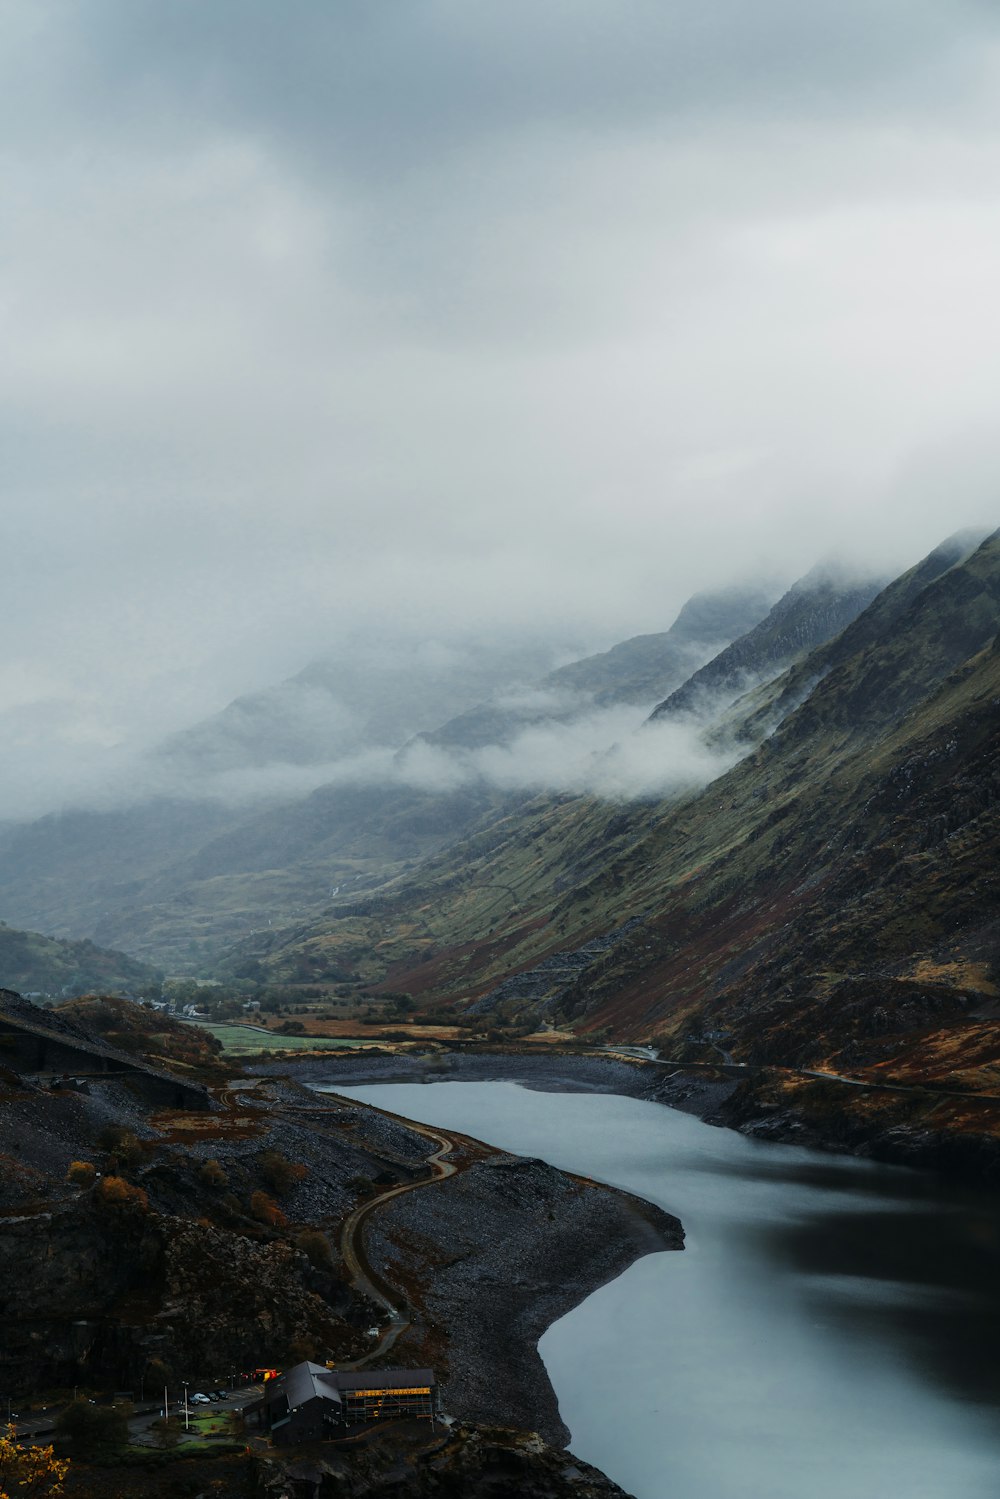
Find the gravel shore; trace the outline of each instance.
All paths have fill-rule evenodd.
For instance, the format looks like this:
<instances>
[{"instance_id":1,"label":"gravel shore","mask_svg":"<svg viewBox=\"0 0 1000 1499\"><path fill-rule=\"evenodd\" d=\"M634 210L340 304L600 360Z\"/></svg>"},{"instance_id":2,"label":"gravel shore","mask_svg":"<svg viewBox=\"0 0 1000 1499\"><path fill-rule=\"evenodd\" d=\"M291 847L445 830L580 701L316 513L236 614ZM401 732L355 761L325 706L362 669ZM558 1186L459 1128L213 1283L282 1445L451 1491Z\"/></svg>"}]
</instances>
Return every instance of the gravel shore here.
<instances>
[{"instance_id":1,"label":"gravel shore","mask_svg":"<svg viewBox=\"0 0 1000 1499\"><path fill-rule=\"evenodd\" d=\"M547 1442L564 1446L570 1438L536 1344L552 1323L646 1254L684 1247L680 1222L654 1206L609 1187L578 1180L540 1160L497 1153L444 1181L393 1200L370 1221L365 1245L370 1259L392 1284L404 1285L419 1315L398 1348L433 1364L443 1377L445 1409L460 1419L537 1431Z\"/></svg>"},{"instance_id":2,"label":"gravel shore","mask_svg":"<svg viewBox=\"0 0 1000 1499\"><path fill-rule=\"evenodd\" d=\"M549 1326L644 1255L684 1247L680 1222L655 1206L616 1189L575 1178L543 1161L495 1152L452 1177L390 1201L367 1223L365 1245L371 1264L390 1284L402 1287L416 1312L412 1327L395 1346L401 1362L430 1364L444 1381L446 1410L464 1420L535 1430L548 1442L561 1446L570 1439L536 1344ZM652 1080L641 1068L609 1056L486 1053L376 1056L355 1053L299 1061L287 1068L297 1083L336 1087L393 1083L508 1080L545 1091L597 1092L647 1096Z\"/></svg>"}]
</instances>

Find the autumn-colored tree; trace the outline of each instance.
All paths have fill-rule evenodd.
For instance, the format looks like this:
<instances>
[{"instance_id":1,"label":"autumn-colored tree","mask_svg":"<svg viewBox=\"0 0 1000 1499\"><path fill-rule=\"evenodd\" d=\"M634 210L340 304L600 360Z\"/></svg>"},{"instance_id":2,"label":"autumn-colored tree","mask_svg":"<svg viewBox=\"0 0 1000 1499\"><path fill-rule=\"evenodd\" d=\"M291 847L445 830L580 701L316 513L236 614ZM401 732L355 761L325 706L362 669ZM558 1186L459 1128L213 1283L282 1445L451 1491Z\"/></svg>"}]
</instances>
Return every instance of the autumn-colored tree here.
<instances>
[{"instance_id":1,"label":"autumn-colored tree","mask_svg":"<svg viewBox=\"0 0 1000 1499\"><path fill-rule=\"evenodd\" d=\"M106 1176L98 1184L96 1190L98 1201L106 1206L121 1209L136 1208L142 1211L148 1211L148 1197L143 1189L129 1183L119 1176Z\"/></svg>"},{"instance_id":2,"label":"autumn-colored tree","mask_svg":"<svg viewBox=\"0 0 1000 1499\"><path fill-rule=\"evenodd\" d=\"M73 1160L67 1170L65 1182L83 1187L92 1185L96 1177L96 1167L92 1162Z\"/></svg>"},{"instance_id":3,"label":"autumn-colored tree","mask_svg":"<svg viewBox=\"0 0 1000 1499\"><path fill-rule=\"evenodd\" d=\"M228 1185L228 1177L223 1167L217 1159L212 1158L204 1162L199 1171L199 1177L202 1183L213 1188L220 1189Z\"/></svg>"},{"instance_id":4,"label":"autumn-colored tree","mask_svg":"<svg viewBox=\"0 0 1000 1499\"><path fill-rule=\"evenodd\" d=\"M257 1190L250 1197L250 1214L255 1220L273 1227L284 1227L289 1220L269 1195L261 1190Z\"/></svg>"},{"instance_id":5,"label":"autumn-colored tree","mask_svg":"<svg viewBox=\"0 0 1000 1499\"><path fill-rule=\"evenodd\" d=\"M16 1428L9 1424L4 1435L0 1436L0 1499L44 1499L53 1499L63 1493L64 1481L70 1466L69 1460L56 1458L52 1447L19 1446L16 1439Z\"/></svg>"}]
</instances>

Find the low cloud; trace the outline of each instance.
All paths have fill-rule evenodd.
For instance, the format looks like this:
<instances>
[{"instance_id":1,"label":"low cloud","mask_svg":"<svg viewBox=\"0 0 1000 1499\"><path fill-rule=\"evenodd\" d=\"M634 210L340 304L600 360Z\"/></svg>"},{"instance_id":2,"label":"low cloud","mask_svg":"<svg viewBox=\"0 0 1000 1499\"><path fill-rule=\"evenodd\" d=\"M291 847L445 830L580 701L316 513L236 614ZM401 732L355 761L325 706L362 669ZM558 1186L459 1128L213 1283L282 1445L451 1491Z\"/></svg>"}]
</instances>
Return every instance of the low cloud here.
<instances>
[{"instance_id":1,"label":"low cloud","mask_svg":"<svg viewBox=\"0 0 1000 1499\"><path fill-rule=\"evenodd\" d=\"M589 711L567 722L547 719L517 731L507 742L469 748L443 746L418 737L399 752L383 747L324 764L305 766L281 764L209 774L198 783L201 796L233 803L294 797L322 787L404 787L444 796L464 787L485 786L500 792L593 794L612 800L650 799L703 786L732 766L740 756L731 746L714 747L705 742L704 731L711 714L648 723L651 704Z\"/></svg>"},{"instance_id":2,"label":"low cloud","mask_svg":"<svg viewBox=\"0 0 1000 1499\"><path fill-rule=\"evenodd\" d=\"M396 759L395 774L405 784L432 791L454 790L463 785L483 783L502 791L589 793L615 800L652 798L705 784L735 763L736 752L710 749L702 739L703 719L647 723L653 704L643 707L619 707L589 712L568 722L544 721L521 730L509 742L465 750L417 742Z\"/></svg>"},{"instance_id":3,"label":"low cloud","mask_svg":"<svg viewBox=\"0 0 1000 1499\"><path fill-rule=\"evenodd\" d=\"M469 748L439 745L418 736L400 750L390 744L303 762L278 757L264 763L221 765L208 754L198 766L186 745L183 754L134 754L102 743L97 728L89 740L79 716L54 704L42 716L47 730L48 752L26 754L13 737L0 749L1 818L22 820L68 807L97 812L120 811L152 799L216 802L251 813L258 808L294 802L321 788L409 788L443 796L465 787L485 786L500 792L593 794L613 800L654 798L706 784L729 768L738 757L731 747L713 747L705 742L704 729L711 715L647 722L653 704L584 711L567 721L548 717L516 731L504 742ZM526 693L509 696L511 706L536 708L551 695ZM553 709L566 708L566 694L554 694Z\"/></svg>"}]
</instances>

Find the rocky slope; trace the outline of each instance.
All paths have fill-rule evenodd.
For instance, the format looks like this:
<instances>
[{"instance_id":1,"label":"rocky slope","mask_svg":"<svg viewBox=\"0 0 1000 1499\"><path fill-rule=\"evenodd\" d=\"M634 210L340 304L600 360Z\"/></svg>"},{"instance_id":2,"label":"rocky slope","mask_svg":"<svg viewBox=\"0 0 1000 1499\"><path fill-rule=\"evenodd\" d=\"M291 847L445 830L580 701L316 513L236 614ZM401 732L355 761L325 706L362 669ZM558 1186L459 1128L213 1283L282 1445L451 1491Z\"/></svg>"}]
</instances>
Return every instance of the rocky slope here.
<instances>
[{"instance_id":1,"label":"rocky slope","mask_svg":"<svg viewBox=\"0 0 1000 1499\"><path fill-rule=\"evenodd\" d=\"M651 721L691 714L713 716L724 706L758 684L772 680L794 662L838 634L860 614L884 588L888 579L861 578L832 565L819 566L798 582L776 602L765 618L693 673L653 710Z\"/></svg>"},{"instance_id":2,"label":"rocky slope","mask_svg":"<svg viewBox=\"0 0 1000 1499\"><path fill-rule=\"evenodd\" d=\"M255 1076L218 1083L210 1111L152 1110L122 1077L45 1090L7 1065L0 1073L0 1136L8 1153L0 1156L0 1366L5 1388L23 1397L39 1387L138 1387L143 1379L218 1381L218 1370L279 1366L307 1357L342 1361L372 1354L368 1326L382 1315L366 1298L338 1254L340 1227L351 1210L388 1187L420 1185L385 1202L366 1221L364 1251L369 1267L406 1311L407 1323L392 1350L392 1362L435 1367L449 1413L519 1430L488 1436L469 1428L449 1446L447 1464L413 1472L481 1476L486 1494L501 1474L538 1478L538 1493L611 1494L613 1486L527 1435L539 1431L557 1444L566 1437L535 1343L548 1324L641 1255L683 1243L677 1220L623 1193L455 1136L449 1156L456 1173L433 1181L427 1159L433 1145L415 1127L356 1102L307 1092L297 1082L267 1077L261 1063ZM123 1036L130 1031L126 1004L93 999L68 1010L66 1030L82 1037L105 1005ZM157 1036L139 1011L133 1037L168 1052L171 1027Z\"/></svg>"},{"instance_id":3,"label":"rocky slope","mask_svg":"<svg viewBox=\"0 0 1000 1499\"><path fill-rule=\"evenodd\" d=\"M534 1434L491 1427L462 1425L442 1439L402 1430L347 1456L318 1448L292 1459L274 1454L255 1463L255 1495L261 1499L387 1499L546 1499L627 1499L622 1490L602 1474L564 1450L554 1449Z\"/></svg>"},{"instance_id":4,"label":"rocky slope","mask_svg":"<svg viewBox=\"0 0 1000 1499\"><path fill-rule=\"evenodd\" d=\"M393 1284L405 1284L420 1314L399 1345L414 1364L429 1361L445 1377L448 1412L466 1421L493 1422L540 1432L547 1441L561 1445L570 1440L536 1346L544 1330L589 1294L645 1254L683 1247L681 1223L653 1206L564 1173L541 1161L492 1153L457 1177L395 1199L372 1222L367 1253Z\"/></svg>"}]
</instances>

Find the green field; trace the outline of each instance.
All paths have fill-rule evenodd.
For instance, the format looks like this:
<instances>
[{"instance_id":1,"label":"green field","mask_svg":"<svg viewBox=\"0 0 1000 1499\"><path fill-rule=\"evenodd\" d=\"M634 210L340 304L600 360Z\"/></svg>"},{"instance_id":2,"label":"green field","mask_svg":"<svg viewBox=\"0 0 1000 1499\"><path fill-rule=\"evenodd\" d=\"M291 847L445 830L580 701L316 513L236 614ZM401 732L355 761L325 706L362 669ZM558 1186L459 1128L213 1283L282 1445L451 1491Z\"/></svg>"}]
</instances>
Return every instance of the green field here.
<instances>
[{"instance_id":1,"label":"green field","mask_svg":"<svg viewBox=\"0 0 1000 1499\"><path fill-rule=\"evenodd\" d=\"M223 1051L232 1054L251 1054L263 1051L288 1050L311 1050L353 1048L376 1045L374 1038L345 1038L315 1037L267 1033L250 1026L220 1023L193 1022L222 1041Z\"/></svg>"}]
</instances>

